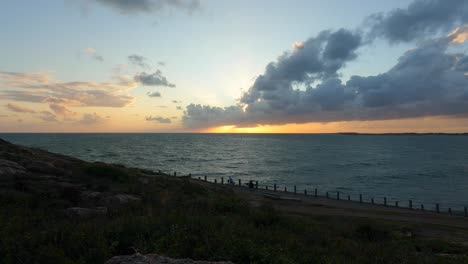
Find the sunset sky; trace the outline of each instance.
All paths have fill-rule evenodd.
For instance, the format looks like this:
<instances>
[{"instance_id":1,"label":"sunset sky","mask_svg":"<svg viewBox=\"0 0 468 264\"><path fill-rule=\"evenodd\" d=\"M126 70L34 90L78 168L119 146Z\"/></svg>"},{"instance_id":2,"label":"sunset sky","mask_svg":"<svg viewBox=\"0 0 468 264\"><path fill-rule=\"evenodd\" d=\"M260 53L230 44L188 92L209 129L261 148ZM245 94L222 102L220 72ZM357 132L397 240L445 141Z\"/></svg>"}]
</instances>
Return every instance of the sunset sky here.
<instances>
[{"instance_id":1,"label":"sunset sky","mask_svg":"<svg viewBox=\"0 0 468 264\"><path fill-rule=\"evenodd\" d=\"M236 0L55 0L41 1L17 0L3 2L0 16L0 132L198 132L295 133L365 132L370 133L397 132L468 132L468 40L468 1L460 0L391 0L328 1Z\"/></svg>"}]
</instances>

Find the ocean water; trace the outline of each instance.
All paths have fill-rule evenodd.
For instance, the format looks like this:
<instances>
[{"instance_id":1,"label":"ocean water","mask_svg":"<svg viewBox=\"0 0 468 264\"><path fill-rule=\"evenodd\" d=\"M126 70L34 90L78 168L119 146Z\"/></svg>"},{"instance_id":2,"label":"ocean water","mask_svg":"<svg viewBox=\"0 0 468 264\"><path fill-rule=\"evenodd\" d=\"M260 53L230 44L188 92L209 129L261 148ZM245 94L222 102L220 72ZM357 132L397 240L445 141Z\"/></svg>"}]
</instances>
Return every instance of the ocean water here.
<instances>
[{"instance_id":1,"label":"ocean water","mask_svg":"<svg viewBox=\"0 0 468 264\"><path fill-rule=\"evenodd\" d=\"M464 135L453 136L449 135L285 135L255 134L0 134L0 138L23 145L37 147L91 161L100 161L172 173L176 171L178 175L191 173L194 177L207 175L209 179L231 176L242 181L257 180L262 189L266 185L286 186L290 191L295 184L300 192L306 188L311 194L316 187L320 194L339 191L344 199L349 194L355 200L361 192L367 202L372 197L380 204L384 196L391 202L398 200L401 206L407 206L409 198L413 200L414 207L419 207L419 203L423 203L427 209L433 209L436 203L440 203L442 209L450 207L461 210L468 205L468 136Z\"/></svg>"}]
</instances>

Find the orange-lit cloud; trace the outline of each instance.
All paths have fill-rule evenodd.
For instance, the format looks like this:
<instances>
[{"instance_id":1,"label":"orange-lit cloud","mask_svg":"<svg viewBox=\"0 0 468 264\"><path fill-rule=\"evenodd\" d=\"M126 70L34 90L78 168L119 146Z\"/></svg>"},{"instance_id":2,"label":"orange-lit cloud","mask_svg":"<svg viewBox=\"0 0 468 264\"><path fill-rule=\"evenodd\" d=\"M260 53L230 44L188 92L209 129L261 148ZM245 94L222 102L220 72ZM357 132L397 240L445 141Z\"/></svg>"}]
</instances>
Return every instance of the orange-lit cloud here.
<instances>
[{"instance_id":1,"label":"orange-lit cloud","mask_svg":"<svg viewBox=\"0 0 468 264\"><path fill-rule=\"evenodd\" d=\"M64 106L56 104L49 104L50 109L57 115L59 115L63 117L64 118L69 119L77 114L77 113L70 110Z\"/></svg>"},{"instance_id":2,"label":"orange-lit cloud","mask_svg":"<svg viewBox=\"0 0 468 264\"><path fill-rule=\"evenodd\" d=\"M117 82L88 82L84 81L64 82L54 79L46 73L42 74L32 73L34 74L26 73L0 72L0 87L9 88L12 90L4 90L0 91L0 99L7 99L17 101L40 103L59 103L68 105L79 106L119 107L123 107L131 104L135 99L131 96L126 94L128 90L137 86L137 83L131 80L121 79Z\"/></svg>"},{"instance_id":3,"label":"orange-lit cloud","mask_svg":"<svg viewBox=\"0 0 468 264\"><path fill-rule=\"evenodd\" d=\"M6 105L6 109L7 108L12 111L22 113L35 113L36 111L27 107L11 103L10 103Z\"/></svg>"},{"instance_id":4,"label":"orange-lit cloud","mask_svg":"<svg viewBox=\"0 0 468 264\"><path fill-rule=\"evenodd\" d=\"M452 43L464 43L468 38L468 25L464 25L462 26L457 28L452 32L448 35L451 40Z\"/></svg>"},{"instance_id":5,"label":"orange-lit cloud","mask_svg":"<svg viewBox=\"0 0 468 264\"><path fill-rule=\"evenodd\" d=\"M304 42L300 41L296 41L298 42L294 42L292 46L294 50L296 50L300 49L304 47Z\"/></svg>"},{"instance_id":6,"label":"orange-lit cloud","mask_svg":"<svg viewBox=\"0 0 468 264\"><path fill-rule=\"evenodd\" d=\"M101 117L99 114L95 113L87 113L82 116L82 117L78 122L79 124L86 125L93 125L100 124L106 122L106 118Z\"/></svg>"}]
</instances>

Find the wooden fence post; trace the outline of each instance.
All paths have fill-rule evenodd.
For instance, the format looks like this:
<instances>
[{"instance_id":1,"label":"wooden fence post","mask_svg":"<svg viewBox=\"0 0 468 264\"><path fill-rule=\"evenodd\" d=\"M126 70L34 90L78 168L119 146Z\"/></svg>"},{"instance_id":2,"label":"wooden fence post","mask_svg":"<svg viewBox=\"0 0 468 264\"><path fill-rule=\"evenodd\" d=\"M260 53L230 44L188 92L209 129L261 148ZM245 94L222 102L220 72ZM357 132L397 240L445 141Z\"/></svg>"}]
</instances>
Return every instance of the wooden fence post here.
<instances>
[{"instance_id":1,"label":"wooden fence post","mask_svg":"<svg viewBox=\"0 0 468 264\"><path fill-rule=\"evenodd\" d=\"M294 187L294 194L297 194L297 189L295 184Z\"/></svg>"},{"instance_id":2,"label":"wooden fence post","mask_svg":"<svg viewBox=\"0 0 468 264\"><path fill-rule=\"evenodd\" d=\"M174 170L173 176L176 176L176 172Z\"/></svg>"},{"instance_id":3,"label":"wooden fence post","mask_svg":"<svg viewBox=\"0 0 468 264\"><path fill-rule=\"evenodd\" d=\"M326 195L327 200L329 198L329 194L327 190Z\"/></svg>"},{"instance_id":4,"label":"wooden fence post","mask_svg":"<svg viewBox=\"0 0 468 264\"><path fill-rule=\"evenodd\" d=\"M371 198L371 204L374 204L374 198Z\"/></svg>"},{"instance_id":5,"label":"wooden fence post","mask_svg":"<svg viewBox=\"0 0 468 264\"><path fill-rule=\"evenodd\" d=\"M348 201L351 201L351 199L350 195L346 196L348 197Z\"/></svg>"},{"instance_id":6,"label":"wooden fence post","mask_svg":"<svg viewBox=\"0 0 468 264\"><path fill-rule=\"evenodd\" d=\"M274 187L274 192L278 191L277 190L277 186L275 182Z\"/></svg>"},{"instance_id":7,"label":"wooden fence post","mask_svg":"<svg viewBox=\"0 0 468 264\"><path fill-rule=\"evenodd\" d=\"M412 200L409 200L409 209L413 209L413 207Z\"/></svg>"},{"instance_id":8,"label":"wooden fence post","mask_svg":"<svg viewBox=\"0 0 468 264\"><path fill-rule=\"evenodd\" d=\"M224 177L222 177L221 180L221 184L224 184Z\"/></svg>"},{"instance_id":9,"label":"wooden fence post","mask_svg":"<svg viewBox=\"0 0 468 264\"><path fill-rule=\"evenodd\" d=\"M384 206L387 206L387 199L388 198L384 197Z\"/></svg>"},{"instance_id":10,"label":"wooden fence post","mask_svg":"<svg viewBox=\"0 0 468 264\"><path fill-rule=\"evenodd\" d=\"M241 179L238 179L238 185L241 186L242 186L241 181Z\"/></svg>"},{"instance_id":11,"label":"wooden fence post","mask_svg":"<svg viewBox=\"0 0 468 264\"><path fill-rule=\"evenodd\" d=\"M265 190L268 190L268 185L266 185L265 188Z\"/></svg>"},{"instance_id":12,"label":"wooden fence post","mask_svg":"<svg viewBox=\"0 0 468 264\"><path fill-rule=\"evenodd\" d=\"M362 195L363 194L359 194L359 202L362 203L363 202Z\"/></svg>"},{"instance_id":13,"label":"wooden fence post","mask_svg":"<svg viewBox=\"0 0 468 264\"><path fill-rule=\"evenodd\" d=\"M468 211L467 207L464 207L464 216L467 217L468 217Z\"/></svg>"},{"instance_id":14,"label":"wooden fence post","mask_svg":"<svg viewBox=\"0 0 468 264\"><path fill-rule=\"evenodd\" d=\"M438 202L436 205L436 212L439 213L440 213L440 210Z\"/></svg>"},{"instance_id":15,"label":"wooden fence post","mask_svg":"<svg viewBox=\"0 0 468 264\"><path fill-rule=\"evenodd\" d=\"M337 200L340 200L340 193L341 192L337 191Z\"/></svg>"},{"instance_id":16,"label":"wooden fence post","mask_svg":"<svg viewBox=\"0 0 468 264\"><path fill-rule=\"evenodd\" d=\"M451 216L452 214L452 209L450 208L448 208L448 211Z\"/></svg>"},{"instance_id":17,"label":"wooden fence post","mask_svg":"<svg viewBox=\"0 0 468 264\"><path fill-rule=\"evenodd\" d=\"M304 195L307 196L307 190L305 188L304 193Z\"/></svg>"},{"instance_id":18,"label":"wooden fence post","mask_svg":"<svg viewBox=\"0 0 468 264\"><path fill-rule=\"evenodd\" d=\"M424 205L422 204L420 205L421 211L424 211Z\"/></svg>"},{"instance_id":19,"label":"wooden fence post","mask_svg":"<svg viewBox=\"0 0 468 264\"><path fill-rule=\"evenodd\" d=\"M256 181L255 184L255 188L258 189L258 181Z\"/></svg>"},{"instance_id":20,"label":"wooden fence post","mask_svg":"<svg viewBox=\"0 0 468 264\"><path fill-rule=\"evenodd\" d=\"M287 192L287 187L284 187L284 192Z\"/></svg>"},{"instance_id":21,"label":"wooden fence post","mask_svg":"<svg viewBox=\"0 0 468 264\"><path fill-rule=\"evenodd\" d=\"M217 179L215 177L214 181L215 185L217 183Z\"/></svg>"},{"instance_id":22,"label":"wooden fence post","mask_svg":"<svg viewBox=\"0 0 468 264\"><path fill-rule=\"evenodd\" d=\"M198 177L198 180L201 180L201 177Z\"/></svg>"},{"instance_id":23,"label":"wooden fence post","mask_svg":"<svg viewBox=\"0 0 468 264\"><path fill-rule=\"evenodd\" d=\"M191 178L192 176L190 172L188 176Z\"/></svg>"},{"instance_id":24,"label":"wooden fence post","mask_svg":"<svg viewBox=\"0 0 468 264\"><path fill-rule=\"evenodd\" d=\"M399 202L397 201L395 201L395 207L399 207Z\"/></svg>"},{"instance_id":25,"label":"wooden fence post","mask_svg":"<svg viewBox=\"0 0 468 264\"><path fill-rule=\"evenodd\" d=\"M204 181L207 181L207 176L205 174L204 178Z\"/></svg>"},{"instance_id":26,"label":"wooden fence post","mask_svg":"<svg viewBox=\"0 0 468 264\"><path fill-rule=\"evenodd\" d=\"M315 197L318 197L318 191L316 187L315 190Z\"/></svg>"}]
</instances>

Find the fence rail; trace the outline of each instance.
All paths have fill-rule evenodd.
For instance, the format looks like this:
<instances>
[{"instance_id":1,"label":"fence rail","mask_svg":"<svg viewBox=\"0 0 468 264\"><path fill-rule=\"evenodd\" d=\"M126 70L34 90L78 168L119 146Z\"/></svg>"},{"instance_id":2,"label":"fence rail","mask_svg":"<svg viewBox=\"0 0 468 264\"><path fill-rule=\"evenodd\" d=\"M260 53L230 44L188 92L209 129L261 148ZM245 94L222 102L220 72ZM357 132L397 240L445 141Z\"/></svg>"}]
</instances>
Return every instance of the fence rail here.
<instances>
[{"instance_id":1,"label":"fence rail","mask_svg":"<svg viewBox=\"0 0 468 264\"><path fill-rule=\"evenodd\" d=\"M366 201L361 193L359 193L358 200L352 200L353 196L347 193L346 199L343 199L343 194L339 191L327 191L320 193L318 188L309 188L299 189L295 184L292 191L288 190L287 186L280 186L276 184L270 185L259 185L259 181L252 181L252 185L250 187L254 189L262 189L268 191L279 192L308 197L313 197L331 199L336 200L375 205L379 206L401 208L401 209L418 210L428 212L433 212L439 214L444 214L468 217L468 207L464 207L459 210L455 210L461 208L456 208L448 207L446 212L442 211L439 203L433 204L433 207L429 207L421 203L419 208L414 208L412 199L408 199L406 205L400 205L400 201L396 200L392 206L386 196L382 197L382 203L380 203L373 197L369 197L370 199ZM248 188L249 183L245 183L243 184L241 179L239 179L235 182L229 183L224 177L208 179L206 175L202 176L192 177L192 174L188 174L186 177L215 184L228 185L246 188ZM172 175L177 176L176 171Z\"/></svg>"}]
</instances>

